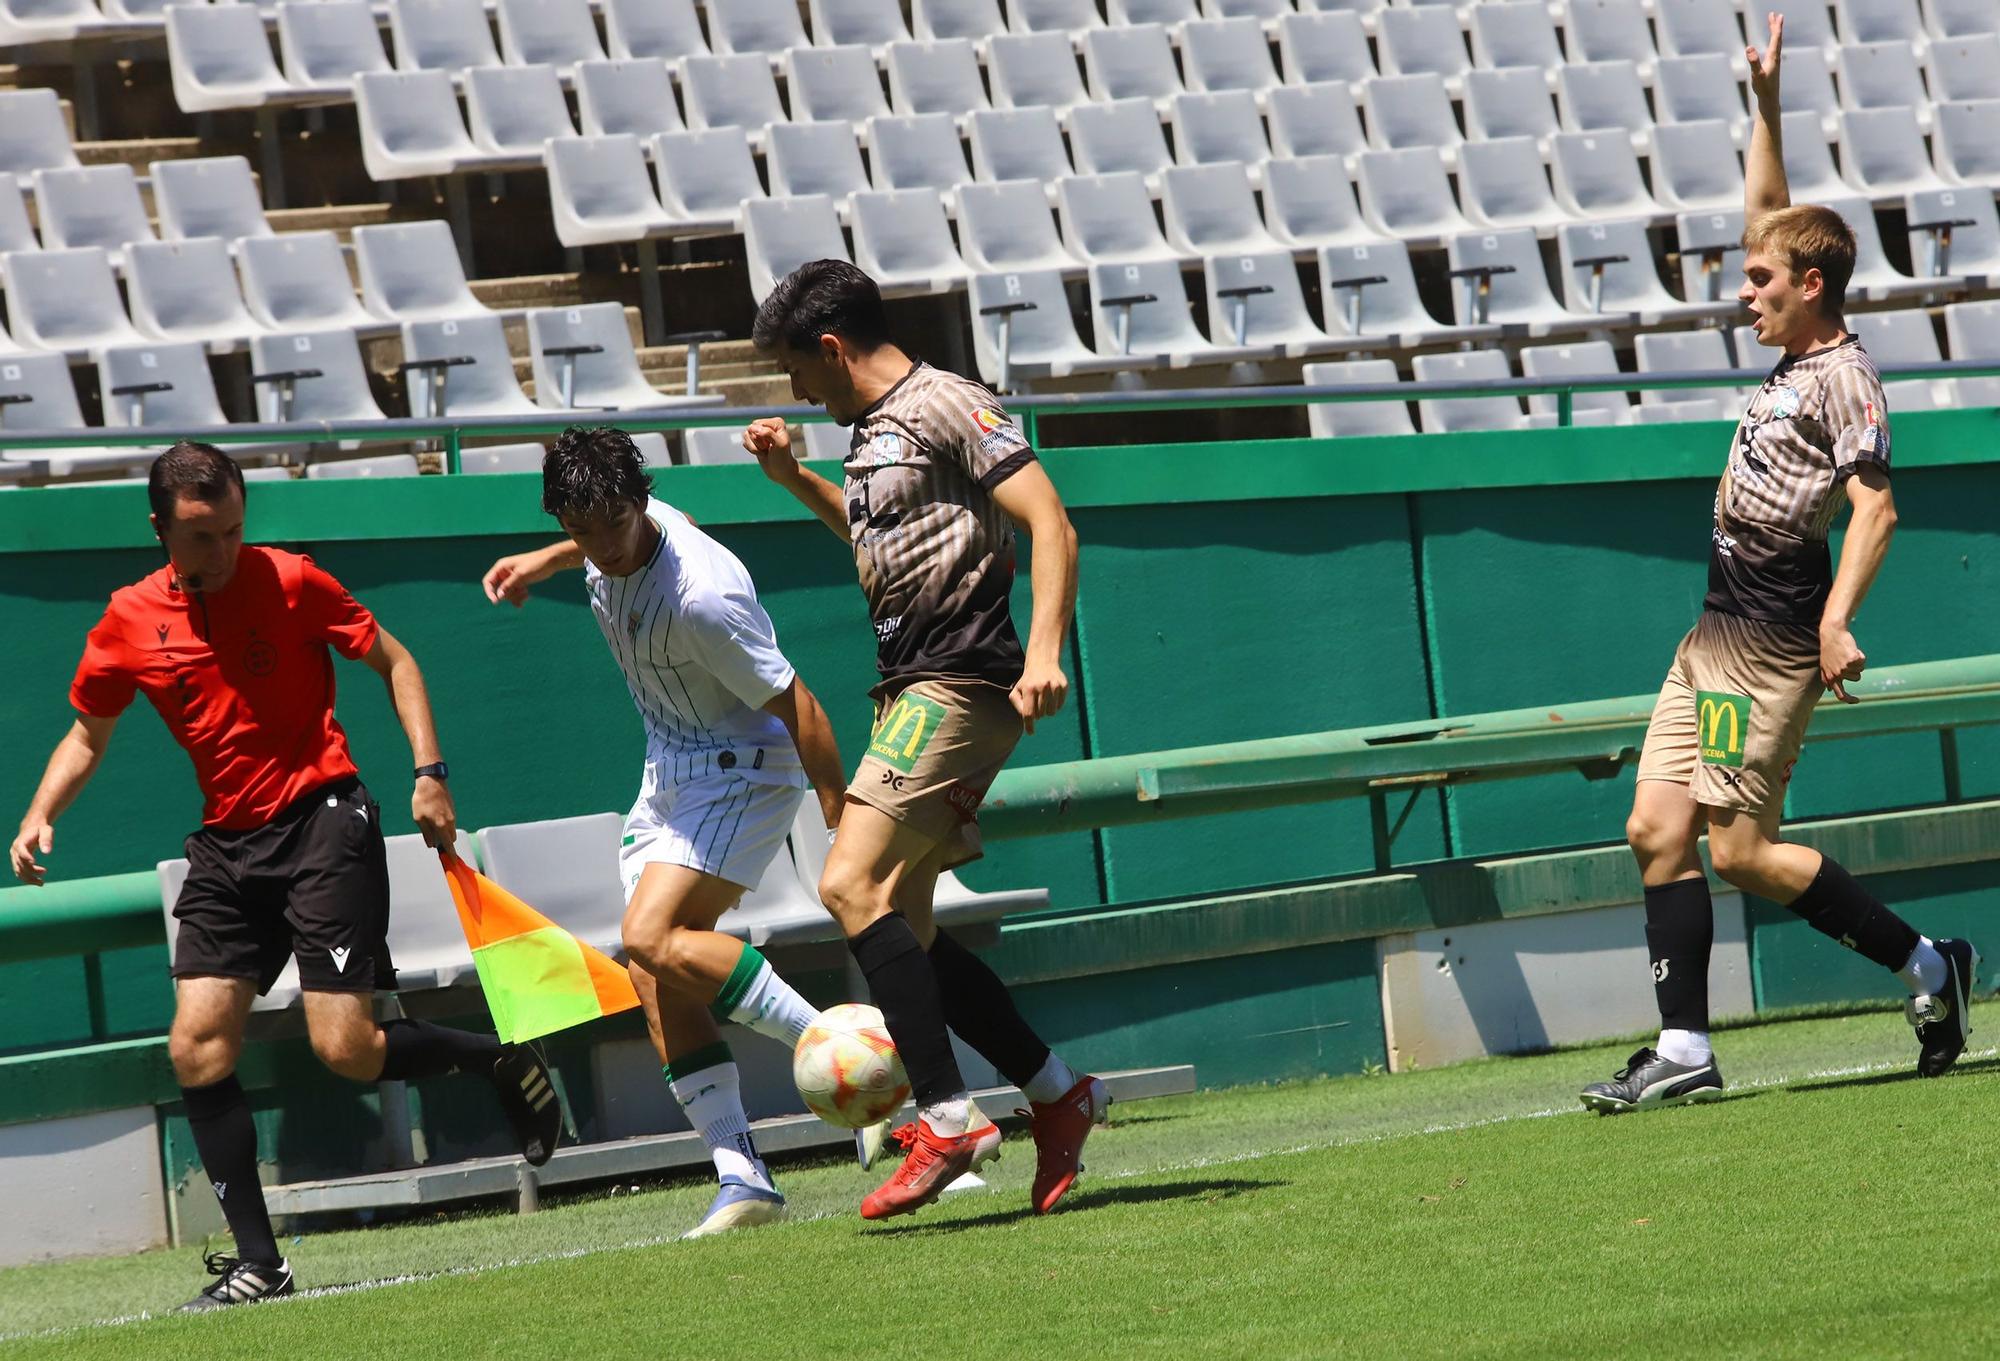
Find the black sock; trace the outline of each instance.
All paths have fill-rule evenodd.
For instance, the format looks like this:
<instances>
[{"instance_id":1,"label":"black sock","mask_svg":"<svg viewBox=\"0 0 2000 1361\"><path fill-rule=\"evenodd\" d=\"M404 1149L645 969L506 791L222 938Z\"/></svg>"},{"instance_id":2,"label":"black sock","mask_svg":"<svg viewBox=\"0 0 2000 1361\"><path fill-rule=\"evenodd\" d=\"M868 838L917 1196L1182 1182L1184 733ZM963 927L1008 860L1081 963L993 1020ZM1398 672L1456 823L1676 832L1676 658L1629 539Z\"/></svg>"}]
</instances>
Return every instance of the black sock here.
<instances>
[{"instance_id":1,"label":"black sock","mask_svg":"<svg viewBox=\"0 0 2000 1361\"><path fill-rule=\"evenodd\" d=\"M849 941L850 950L867 980L874 999L895 1042L918 1105L929 1105L952 1098L967 1090L952 1051L941 1002L939 982L929 958L903 915L893 912L870 925Z\"/></svg>"},{"instance_id":2,"label":"black sock","mask_svg":"<svg viewBox=\"0 0 2000 1361\"><path fill-rule=\"evenodd\" d=\"M988 965L939 928L929 953L949 1028L986 1059L1016 1087L1025 1087L1046 1061L1051 1050L1019 1014L1009 991Z\"/></svg>"},{"instance_id":3,"label":"black sock","mask_svg":"<svg viewBox=\"0 0 2000 1361\"><path fill-rule=\"evenodd\" d=\"M382 1024L386 1051L380 1081L404 1081L463 1071L488 1074L502 1049L498 1040L492 1036L444 1027L422 1020L397 1019Z\"/></svg>"},{"instance_id":4,"label":"black sock","mask_svg":"<svg viewBox=\"0 0 2000 1361\"><path fill-rule=\"evenodd\" d=\"M247 1099L236 1075L206 1086L181 1089L181 1096L204 1171L209 1175L242 1260L273 1267L282 1261L262 1195L258 1171L255 1128Z\"/></svg>"},{"instance_id":5,"label":"black sock","mask_svg":"<svg viewBox=\"0 0 2000 1361\"><path fill-rule=\"evenodd\" d=\"M1645 889L1646 934L1662 1028L1707 1031L1709 1024L1708 974L1714 936L1714 914L1707 880L1697 877Z\"/></svg>"},{"instance_id":6,"label":"black sock","mask_svg":"<svg viewBox=\"0 0 2000 1361\"><path fill-rule=\"evenodd\" d=\"M1815 929L1892 972L1902 970L1919 941L1919 934L1865 889L1838 863L1823 855L1821 867L1810 886L1787 907Z\"/></svg>"}]
</instances>

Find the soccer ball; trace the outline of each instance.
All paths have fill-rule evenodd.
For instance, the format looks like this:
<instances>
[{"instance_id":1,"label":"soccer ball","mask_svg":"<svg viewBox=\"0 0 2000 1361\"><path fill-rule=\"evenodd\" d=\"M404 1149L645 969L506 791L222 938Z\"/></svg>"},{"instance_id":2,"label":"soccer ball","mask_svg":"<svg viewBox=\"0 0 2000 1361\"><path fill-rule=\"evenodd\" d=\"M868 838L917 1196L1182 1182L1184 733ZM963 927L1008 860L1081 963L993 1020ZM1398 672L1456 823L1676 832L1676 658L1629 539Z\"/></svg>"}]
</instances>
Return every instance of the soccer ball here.
<instances>
[{"instance_id":1,"label":"soccer ball","mask_svg":"<svg viewBox=\"0 0 2000 1361\"><path fill-rule=\"evenodd\" d=\"M864 1004L842 1004L824 1011L805 1031L794 1051L793 1079L809 1110L826 1122L844 1128L864 1128L892 1116L910 1096L909 1081L879 1009Z\"/></svg>"}]
</instances>

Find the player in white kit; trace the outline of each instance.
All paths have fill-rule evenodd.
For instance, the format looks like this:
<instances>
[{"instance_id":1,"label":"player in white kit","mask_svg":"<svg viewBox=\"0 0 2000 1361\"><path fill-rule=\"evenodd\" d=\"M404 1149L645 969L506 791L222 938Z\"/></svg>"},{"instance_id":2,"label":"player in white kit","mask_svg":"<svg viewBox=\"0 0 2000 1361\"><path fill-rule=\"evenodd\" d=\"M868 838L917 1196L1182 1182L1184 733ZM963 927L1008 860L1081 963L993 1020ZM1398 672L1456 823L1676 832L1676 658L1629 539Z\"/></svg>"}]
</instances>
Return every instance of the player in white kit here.
<instances>
[{"instance_id":1,"label":"player in white kit","mask_svg":"<svg viewBox=\"0 0 2000 1361\"><path fill-rule=\"evenodd\" d=\"M545 458L543 504L570 537L541 550L500 559L483 578L488 600L524 604L530 586L564 569L584 568L592 609L643 720L647 746L641 790L626 823L619 863L628 902L622 933L633 977L671 1089L712 1153L721 1186L711 1207L688 1237L769 1222L782 1214L784 1201L752 1143L733 1058L716 1027L727 1018L793 1047L818 1011L781 980L756 948L714 929L718 918L759 882L784 843L808 787L816 793L826 826L838 825L847 779L827 716L777 646L774 629L740 560L680 512L651 497L652 480L628 434L615 428L570 428L551 445Z\"/></svg>"}]
</instances>

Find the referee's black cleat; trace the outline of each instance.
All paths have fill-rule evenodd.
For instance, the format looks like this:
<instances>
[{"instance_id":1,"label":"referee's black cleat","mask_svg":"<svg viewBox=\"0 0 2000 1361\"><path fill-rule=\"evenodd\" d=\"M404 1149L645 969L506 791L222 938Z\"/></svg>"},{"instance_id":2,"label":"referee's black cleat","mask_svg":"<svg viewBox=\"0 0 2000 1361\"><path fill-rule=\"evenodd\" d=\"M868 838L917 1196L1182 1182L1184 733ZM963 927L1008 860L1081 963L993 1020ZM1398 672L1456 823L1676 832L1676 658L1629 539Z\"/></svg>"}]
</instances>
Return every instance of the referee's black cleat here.
<instances>
[{"instance_id":1,"label":"referee's black cleat","mask_svg":"<svg viewBox=\"0 0 2000 1361\"><path fill-rule=\"evenodd\" d=\"M1723 1084L1714 1061L1700 1065L1684 1065L1669 1061L1647 1046L1634 1053L1614 1080L1588 1085L1579 1096L1585 1107L1600 1114L1618 1114L1634 1110L1716 1100L1723 1094Z\"/></svg>"},{"instance_id":2,"label":"referee's black cleat","mask_svg":"<svg viewBox=\"0 0 2000 1361\"><path fill-rule=\"evenodd\" d=\"M537 1046L525 1043L505 1046L495 1064L491 1075L498 1097L517 1138L523 1158L532 1166L543 1166L557 1148L563 1124L562 1106L547 1063Z\"/></svg>"},{"instance_id":3,"label":"referee's black cleat","mask_svg":"<svg viewBox=\"0 0 2000 1361\"><path fill-rule=\"evenodd\" d=\"M1906 1014L1921 1044L1917 1071L1921 1077L1937 1077L1948 1071L1964 1050L1970 1031L1969 1005L1980 960L1977 950L1966 940L1948 939L1936 941L1936 948L1947 964L1947 981L1937 994L1912 996L1906 1004Z\"/></svg>"},{"instance_id":4,"label":"referee's black cleat","mask_svg":"<svg viewBox=\"0 0 2000 1361\"><path fill-rule=\"evenodd\" d=\"M204 1264L210 1273L220 1279L175 1312L201 1312L292 1295L295 1291L294 1279L288 1263L281 1261L277 1266L268 1266L216 1253L204 1254Z\"/></svg>"}]
</instances>

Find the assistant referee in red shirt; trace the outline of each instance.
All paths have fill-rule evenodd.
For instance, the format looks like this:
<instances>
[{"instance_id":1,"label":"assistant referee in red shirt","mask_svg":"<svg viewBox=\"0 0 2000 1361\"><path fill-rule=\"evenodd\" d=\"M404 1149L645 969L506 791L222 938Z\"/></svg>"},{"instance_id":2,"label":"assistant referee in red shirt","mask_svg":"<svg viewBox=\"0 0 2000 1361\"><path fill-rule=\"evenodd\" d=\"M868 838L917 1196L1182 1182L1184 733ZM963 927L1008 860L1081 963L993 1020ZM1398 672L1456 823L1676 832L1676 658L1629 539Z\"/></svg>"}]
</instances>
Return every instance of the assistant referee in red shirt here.
<instances>
[{"instance_id":1,"label":"assistant referee in red shirt","mask_svg":"<svg viewBox=\"0 0 2000 1361\"><path fill-rule=\"evenodd\" d=\"M411 813L430 845L451 845L456 821L424 682L416 660L335 579L304 556L244 544L245 489L240 467L214 446L181 441L154 460L148 481L153 525L169 564L116 593L91 634L69 694L78 719L54 753L10 851L15 875L32 885L43 883L56 820L94 775L121 713L142 693L190 757L205 800L201 827L184 843L190 870L176 906L176 1007L168 1048L199 1154L234 1236L238 1255L207 1259L217 1280L184 1308L210 1309L293 1293L292 1272L277 1248L260 1189L252 1111L235 1074L250 1007L295 956L313 1051L335 1073L360 1082L406 1080L459 1071L489 1076L528 1161L539 1165L554 1151L562 1117L547 1068L534 1049L413 1019L375 1023L371 994L396 987L387 941L389 889L380 809L360 781L335 711L331 648L382 676L417 763Z\"/></svg>"}]
</instances>

